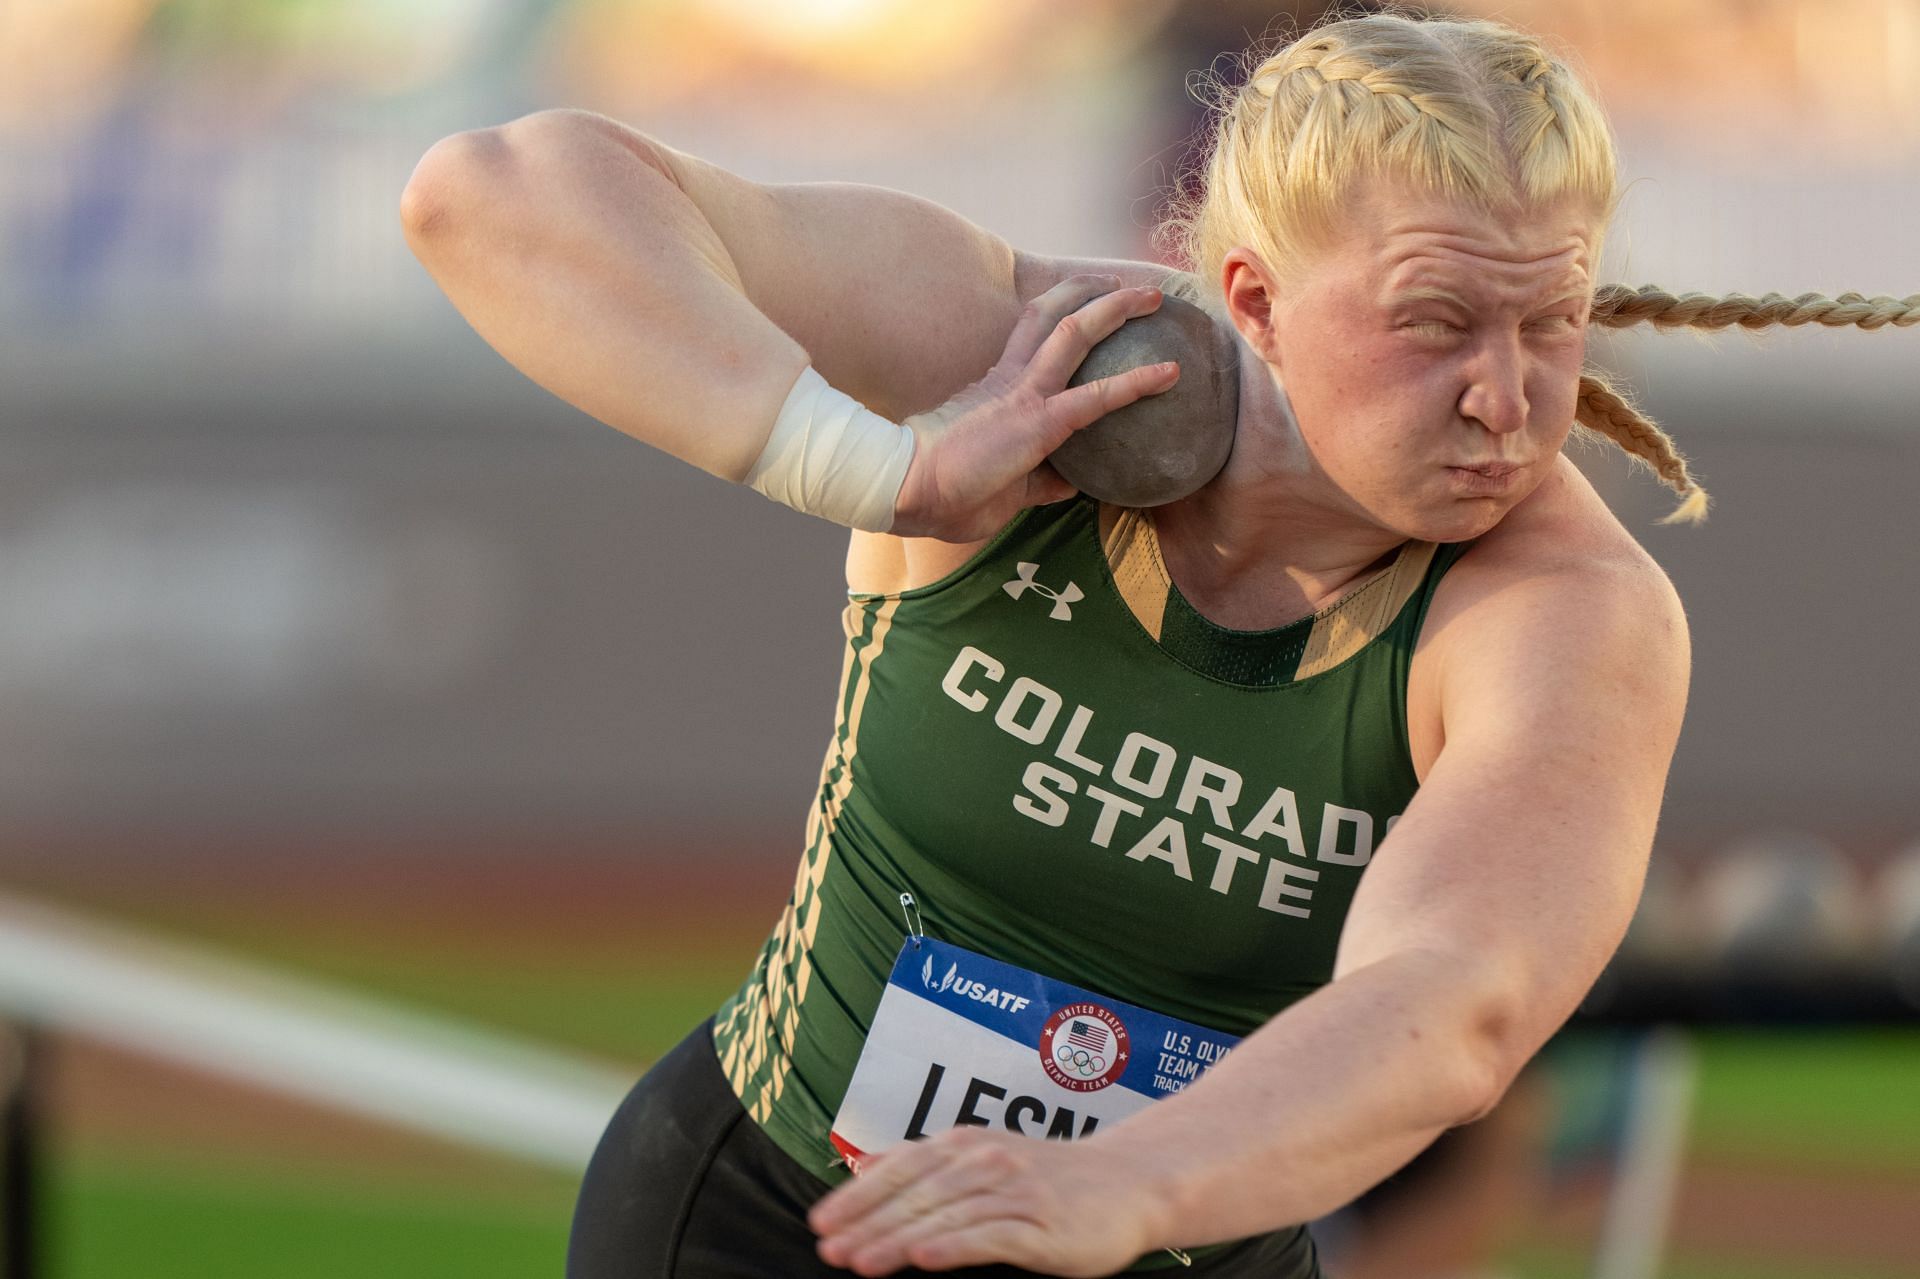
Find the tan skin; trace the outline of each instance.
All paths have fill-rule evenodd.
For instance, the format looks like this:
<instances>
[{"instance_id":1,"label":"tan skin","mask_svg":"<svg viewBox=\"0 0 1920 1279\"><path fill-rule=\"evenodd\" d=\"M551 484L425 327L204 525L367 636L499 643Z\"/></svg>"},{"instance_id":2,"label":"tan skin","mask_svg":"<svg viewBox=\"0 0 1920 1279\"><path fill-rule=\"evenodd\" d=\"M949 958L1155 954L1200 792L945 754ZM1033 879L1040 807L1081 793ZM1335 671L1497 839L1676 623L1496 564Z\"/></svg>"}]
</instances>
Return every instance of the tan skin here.
<instances>
[{"instance_id":1,"label":"tan skin","mask_svg":"<svg viewBox=\"0 0 1920 1279\"><path fill-rule=\"evenodd\" d=\"M1220 281L1248 363L1284 378L1245 377L1239 442L1226 472L1197 496L1155 513L1174 580L1203 613L1230 626L1271 626L1308 614L1362 580L1405 539L1481 539L1442 583L1418 643L1407 699L1420 792L1370 864L1344 926L1333 982L1272 1020L1191 1088L1083 1141L1066 1145L967 1128L888 1151L811 1214L824 1258L864 1275L1005 1261L1050 1274L1106 1275L1152 1249L1237 1238L1323 1215L1388 1175L1446 1128L1484 1114L1591 985L1623 933L1636 902L1686 694L1686 623L1668 582L1559 452L1571 424L1595 225L1564 208L1527 209L1497 218L1386 188L1358 193L1344 235L1282 280L1249 252L1228 255ZM810 361L836 386L915 428L920 443L896 519L942 538L856 534L847 561L851 586L890 590L932 581L965 560L997 519L1065 489L1039 459L1102 405L1059 395L1069 363L1127 316L1153 309L1155 268L1025 256L926 202L856 187L756 187L592 116L549 113L436 146L410 183L403 211L415 250L482 336L539 382L626 432L731 479L745 472L796 374ZM1115 404L1167 384L1151 372L1091 394Z\"/></svg>"}]
</instances>

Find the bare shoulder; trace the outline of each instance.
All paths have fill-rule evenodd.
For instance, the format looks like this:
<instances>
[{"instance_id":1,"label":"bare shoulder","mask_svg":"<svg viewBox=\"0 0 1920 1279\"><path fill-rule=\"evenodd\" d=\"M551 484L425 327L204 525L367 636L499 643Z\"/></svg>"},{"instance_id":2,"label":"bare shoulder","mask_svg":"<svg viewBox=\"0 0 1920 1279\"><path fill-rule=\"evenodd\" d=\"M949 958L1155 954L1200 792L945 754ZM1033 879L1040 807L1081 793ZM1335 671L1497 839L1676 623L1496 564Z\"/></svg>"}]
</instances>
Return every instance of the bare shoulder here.
<instances>
[{"instance_id":1,"label":"bare shoulder","mask_svg":"<svg viewBox=\"0 0 1920 1279\"><path fill-rule=\"evenodd\" d=\"M1409 726L1417 770L1422 776L1466 720L1499 706L1511 717L1581 714L1600 701L1631 704L1641 716L1670 725L1676 735L1689 680L1690 646L1684 609L1664 570L1618 521L1579 471L1563 458L1541 488L1474 545L1442 581L1422 628L1408 689Z\"/></svg>"},{"instance_id":2,"label":"bare shoulder","mask_svg":"<svg viewBox=\"0 0 1920 1279\"><path fill-rule=\"evenodd\" d=\"M1632 626L1636 619L1658 626L1668 623L1684 627L1679 598L1664 570L1617 519L1578 469L1562 456L1540 488L1472 547L1442 582L1429 617L1428 633L1438 640L1447 623L1506 596L1556 605L1552 611L1567 628L1590 624L1604 616L1615 625Z\"/></svg>"}]
</instances>

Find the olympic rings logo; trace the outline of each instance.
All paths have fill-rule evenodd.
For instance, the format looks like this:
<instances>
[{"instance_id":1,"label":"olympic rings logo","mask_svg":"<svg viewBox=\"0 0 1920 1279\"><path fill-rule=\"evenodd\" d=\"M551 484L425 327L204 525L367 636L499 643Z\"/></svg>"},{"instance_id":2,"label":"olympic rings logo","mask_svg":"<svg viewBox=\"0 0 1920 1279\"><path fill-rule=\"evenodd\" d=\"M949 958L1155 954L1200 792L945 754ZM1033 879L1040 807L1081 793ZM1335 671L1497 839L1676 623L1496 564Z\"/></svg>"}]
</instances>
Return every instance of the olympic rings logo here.
<instances>
[{"instance_id":1,"label":"olympic rings logo","mask_svg":"<svg viewBox=\"0 0 1920 1279\"><path fill-rule=\"evenodd\" d=\"M1104 1057L1065 1043L1057 1043L1053 1058L1058 1065L1084 1079L1094 1078L1104 1073L1108 1064Z\"/></svg>"},{"instance_id":2,"label":"olympic rings logo","mask_svg":"<svg viewBox=\"0 0 1920 1279\"><path fill-rule=\"evenodd\" d=\"M1097 1002L1083 1000L1064 1005L1053 1012L1041 1032L1037 1055L1039 1063L1053 1083L1074 1092L1095 1092L1112 1085L1126 1069L1130 1055L1130 1035L1117 1014Z\"/></svg>"}]
</instances>

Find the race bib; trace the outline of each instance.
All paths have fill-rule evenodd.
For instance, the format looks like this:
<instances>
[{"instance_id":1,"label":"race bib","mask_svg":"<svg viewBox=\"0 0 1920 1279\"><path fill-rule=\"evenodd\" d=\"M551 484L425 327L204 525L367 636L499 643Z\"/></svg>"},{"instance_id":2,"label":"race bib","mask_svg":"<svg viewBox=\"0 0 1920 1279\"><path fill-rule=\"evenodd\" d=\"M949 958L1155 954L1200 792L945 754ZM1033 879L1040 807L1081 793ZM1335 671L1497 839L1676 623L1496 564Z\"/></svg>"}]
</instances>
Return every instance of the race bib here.
<instances>
[{"instance_id":1,"label":"race bib","mask_svg":"<svg viewBox=\"0 0 1920 1279\"><path fill-rule=\"evenodd\" d=\"M829 1138L855 1174L864 1158L904 1141L958 1126L992 1127L1030 1136L1071 1139L1087 1135L1185 1087L1234 1048L1239 1039L1117 1000L922 935L908 938L896 961Z\"/></svg>"}]
</instances>

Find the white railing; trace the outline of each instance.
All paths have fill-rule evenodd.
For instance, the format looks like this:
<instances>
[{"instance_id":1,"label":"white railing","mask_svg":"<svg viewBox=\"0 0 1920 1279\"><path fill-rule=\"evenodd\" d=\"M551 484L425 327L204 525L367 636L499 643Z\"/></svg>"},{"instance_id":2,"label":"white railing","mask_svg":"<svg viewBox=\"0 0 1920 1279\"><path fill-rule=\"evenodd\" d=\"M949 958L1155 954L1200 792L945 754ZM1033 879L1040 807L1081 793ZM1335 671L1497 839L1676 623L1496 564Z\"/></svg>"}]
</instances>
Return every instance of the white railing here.
<instances>
[{"instance_id":1,"label":"white railing","mask_svg":"<svg viewBox=\"0 0 1920 1279\"><path fill-rule=\"evenodd\" d=\"M0 1018L69 1033L419 1132L574 1173L583 1169L607 1120L638 1073L440 1016L418 1012L205 951L82 918L63 910L0 893Z\"/></svg>"}]
</instances>

